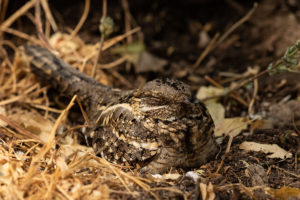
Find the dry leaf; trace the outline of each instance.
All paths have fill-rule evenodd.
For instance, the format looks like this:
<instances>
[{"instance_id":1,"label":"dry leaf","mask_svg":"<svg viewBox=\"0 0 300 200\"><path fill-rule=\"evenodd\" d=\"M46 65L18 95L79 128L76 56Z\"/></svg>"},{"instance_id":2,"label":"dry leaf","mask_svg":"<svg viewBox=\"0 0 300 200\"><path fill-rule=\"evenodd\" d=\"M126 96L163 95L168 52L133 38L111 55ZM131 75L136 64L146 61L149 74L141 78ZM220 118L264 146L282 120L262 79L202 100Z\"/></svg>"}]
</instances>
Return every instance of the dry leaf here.
<instances>
[{"instance_id":1,"label":"dry leaf","mask_svg":"<svg viewBox=\"0 0 300 200\"><path fill-rule=\"evenodd\" d=\"M0 114L4 116L8 115L7 114L4 106L0 106ZM8 125L7 123L1 120L0 121L0 127L3 126L4 127Z\"/></svg>"},{"instance_id":2,"label":"dry leaf","mask_svg":"<svg viewBox=\"0 0 300 200\"><path fill-rule=\"evenodd\" d=\"M166 174L162 174L164 175L158 174L151 174L152 177L156 179L167 180L176 180L182 175L178 174L175 174L170 173Z\"/></svg>"},{"instance_id":3,"label":"dry leaf","mask_svg":"<svg viewBox=\"0 0 300 200\"><path fill-rule=\"evenodd\" d=\"M173 174L169 173L167 174L163 174L162 177L163 179L168 180L176 180L182 175L178 174Z\"/></svg>"},{"instance_id":4,"label":"dry leaf","mask_svg":"<svg viewBox=\"0 0 300 200\"><path fill-rule=\"evenodd\" d=\"M219 88L212 86L207 86L209 87L204 86L202 87L200 87L197 92L196 97L197 99L202 100L212 97L216 96L221 95L224 93L224 89ZM215 101L217 100L215 99L211 99Z\"/></svg>"},{"instance_id":5,"label":"dry leaf","mask_svg":"<svg viewBox=\"0 0 300 200\"><path fill-rule=\"evenodd\" d=\"M20 112L22 113L17 113L14 115L10 116L13 121L16 121L25 128L25 129L34 134L40 139L44 142L47 142L51 132L53 126L53 122L52 122L48 119L46 119L38 113L30 112Z\"/></svg>"},{"instance_id":6,"label":"dry leaf","mask_svg":"<svg viewBox=\"0 0 300 200\"><path fill-rule=\"evenodd\" d=\"M225 135L225 136L229 135L233 137L237 136L241 131L246 129L249 123L249 122L246 117L229 118L225 118L225 109L223 105L217 102L218 98L216 98L205 101L206 106L214 121L216 127L215 130L215 136L219 137ZM209 86L207 87L200 87L197 93L196 98L200 100L206 99L211 97L220 95L224 93L224 89L216 88L218 87Z\"/></svg>"},{"instance_id":7,"label":"dry leaf","mask_svg":"<svg viewBox=\"0 0 300 200\"><path fill-rule=\"evenodd\" d=\"M70 156L75 153L80 157L84 156L87 153L94 154L93 148L85 146L75 143L73 144L68 144L70 145L65 144L60 147L60 156L64 158L65 160L69 159Z\"/></svg>"},{"instance_id":8,"label":"dry leaf","mask_svg":"<svg viewBox=\"0 0 300 200\"><path fill-rule=\"evenodd\" d=\"M233 137L237 136L242 130L245 130L250 122L244 117L238 117L234 118L227 118L214 125L216 125L215 132L215 136L219 137L220 136L225 135L229 135Z\"/></svg>"},{"instance_id":9,"label":"dry leaf","mask_svg":"<svg viewBox=\"0 0 300 200\"><path fill-rule=\"evenodd\" d=\"M271 153L271 155L266 156L269 158L281 158L279 159L291 158L292 156L292 154L283 149L276 144L262 144L254 142L246 142L248 141L241 143L239 148L246 151L253 151L257 152L261 151L265 153Z\"/></svg>"},{"instance_id":10,"label":"dry leaf","mask_svg":"<svg viewBox=\"0 0 300 200\"><path fill-rule=\"evenodd\" d=\"M61 157L57 157L56 160L56 164L57 168L59 168L61 172L61 175L64 176L69 170L69 168L65 160Z\"/></svg>"},{"instance_id":11,"label":"dry leaf","mask_svg":"<svg viewBox=\"0 0 300 200\"><path fill-rule=\"evenodd\" d=\"M49 42L52 47L60 52L64 55L72 54L72 53L76 52L79 47L84 46L81 44L83 44L82 40L77 37L74 37L70 35L57 32L50 37Z\"/></svg>"},{"instance_id":12,"label":"dry leaf","mask_svg":"<svg viewBox=\"0 0 300 200\"><path fill-rule=\"evenodd\" d=\"M271 128L268 122L269 121L259 119L254 121L250 124L250 129L249 127L250 133L254 133L252 132L256 129L266 129Z\"/></svg>"},{"instance_id":13,"label":"dry leaf","mask_svg":"<svg viewBox=\"0 0 300 200\"><path fill-rule=\"evenodd\" d=\"M225 116L225 109L223 105L219 103L212 101L208 101L210 102L205 103L208 110L211 115L211 116L213 120L216 125L220 123L224 120Z\"/></svg>"},{"instance_id":14,"label":"dry leaf","mask_svg":"<svg viewBox=\"0 0 300 200\"><path fill-rule=\"evenodd\" d=\"M4 163L6 164L1 164L0 167L0 177L5 177L10 176L10 167L11 167L9 162ZM4 180L5 182L5 179Z\"/></svg>"},{"instance_id":15,"label":"dry leaf","mask_svg":"<svg viewBox=\"0 0 300 200\"><path fill-rule=\"evenodd\" d=\"M210 181L208 185L207 185L203 183L200 183L200 187L201 195L203 200L214 200L216 196L213 190L213 186L211 182Z\"/></svg>"},{"instance_id":16,"label":"dry leaf","mask_svg":"<svg viewBox=\"0 0 300 200\"><path fill-rule=\"evenodd\" d=\"M285 186L279 189L267 188L265 189L270 195L276 199L288 200L291 199L300 199L300 189L298 188L294 188Z\"/></svg>"},{"instance_id":17,"label":"dry leaf","mask_svg":"<svg viewBox=\"0 0 300 200\"><path fill-rule=\"evenodd\" d=\"M212 99L204 101L205 104L214 121L215 124L217 124L225 118L225 109L223 105L217 102L218 100L219 99L215 98L213 99ZM210 86L206 87L200 87L197 93L196 98L200 100L202 100L215 96L219 96L217 95L223 94L224 90L216 87Z\"/></svg>"},{"instance_id":18,"label":"dry leaf","mask_svg":"<svg viewBox=\"0 0 300 200\"><path fill-rule=\"evenodd\" d=\"M163 68L168 64L167 60L163 59L149 53L150 52L144 51L143 52L139 54L138 62L136 63L135 68L137 73L150 72L156 72L163 71Z\"/></svg>"}]
</instances>

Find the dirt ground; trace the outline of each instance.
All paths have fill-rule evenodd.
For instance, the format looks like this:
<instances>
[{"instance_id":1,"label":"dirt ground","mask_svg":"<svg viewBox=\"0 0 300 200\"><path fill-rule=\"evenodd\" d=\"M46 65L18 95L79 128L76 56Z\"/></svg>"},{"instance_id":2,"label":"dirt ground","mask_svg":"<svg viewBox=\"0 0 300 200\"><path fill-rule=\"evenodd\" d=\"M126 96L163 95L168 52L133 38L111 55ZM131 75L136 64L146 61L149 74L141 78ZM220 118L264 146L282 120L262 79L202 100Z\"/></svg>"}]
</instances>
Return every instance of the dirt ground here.
<instances>
[{"instance_id":1,"label":"dirt ground","mask_svg":"<svg viewBox=\"0 0 300 200\"><path fill-rule=\"evenodd\" d=\"M78 116L74 108L64 120L59 120L63 109L71 100L58 98L57 93L47 86L41 85L30 72L17 48L27 43L37 43L45 46L49 45L60 52L62 58L80 69L79 58L86 58L101 40L99 25L103 12L103 1L40 1L41 32L37 20L37 4L35 0L26 2L2 0L0 4L0 71L0 199L186 199L283 199L287 200L300 199L300 93L300 74L298 59L300 44L296 43L300 36L300 3L295 0L267 0L255 1L222 0L152 1L107 1L107 15L114 20L113 31L102 39L104 49L98 59L101 64L95 71L94 77L103 84L123 89L130 89L139 87L149 80L160 77L168 77L178 79L190 85L195 98L205 101L215 120L216 128L216 138L220 149L219 153L206 164L197 169L172 169L168 174L139 176L136 171L113 165L95 156L90 148L79 144L78 125L73 119ZM86 68L82 70L89 75L93 74L93 58L86 61ZM77 32L74 32L85 8L88 13L87 18ZM47 6L52 14L54 21L47 15ZM126 59L119 63L113 62L126 56ZM295 48L286 53L288 47ZM284 66L279 73L278 66ZM76 49L71 54L69 49ZM90 2L90 7L85 7Z\"/></svg>"}]
</instances>

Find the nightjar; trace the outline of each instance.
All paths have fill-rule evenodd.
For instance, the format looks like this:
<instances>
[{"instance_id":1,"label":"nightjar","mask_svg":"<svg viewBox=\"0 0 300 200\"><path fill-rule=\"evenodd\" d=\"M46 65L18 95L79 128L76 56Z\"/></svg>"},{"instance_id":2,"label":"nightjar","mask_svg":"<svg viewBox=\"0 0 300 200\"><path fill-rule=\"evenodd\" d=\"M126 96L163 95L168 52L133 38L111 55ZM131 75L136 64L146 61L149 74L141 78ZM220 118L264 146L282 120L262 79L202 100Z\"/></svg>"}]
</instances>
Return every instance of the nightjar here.
<instances>
[{"instance_id":1,"label":"nightjar","mask_svg":"<svg viewBox=\"0 0 300 200\"><path fill-rule=\"evenodd\" d=\"M24 46L25 52L30 57L30 67L32 72L44 82L55 88L63 94L72 97L76 93L86 109L90 123L86 136L92 139L92 146L96 154L113 163L123 164L139 168L140 172L162 173L173 167L198 167L202 164L206 163L209 157L215 155L217 148L213 135L214 131L214 124L212 119L205 106L202 102L193 102L191 92L189 86L179 81L170 79L156 79L147 83L141 89L127 90L121 90L105 86L99 83L95 80L77 70L62 60L56 57L47 50L37 45Z\"/></svg>"}]
</instances>

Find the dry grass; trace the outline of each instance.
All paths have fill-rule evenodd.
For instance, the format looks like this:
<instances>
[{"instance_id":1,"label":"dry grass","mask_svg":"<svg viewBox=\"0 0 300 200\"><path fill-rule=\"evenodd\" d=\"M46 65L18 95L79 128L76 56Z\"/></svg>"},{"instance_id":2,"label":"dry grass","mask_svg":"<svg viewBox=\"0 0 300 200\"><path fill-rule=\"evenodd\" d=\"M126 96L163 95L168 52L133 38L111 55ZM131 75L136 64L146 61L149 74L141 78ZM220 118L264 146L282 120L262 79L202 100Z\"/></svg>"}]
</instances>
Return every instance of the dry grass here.
<instances>
[{"instance_id":1,"label":"dry grass","mask_svg":"<svg viewBox=\"0 0 300 200\"><path fill-rule=\"evenodd\" d=\"M156 197L152 190L156 190L148 185L153 181L138 176L136 172L131 171L127 172L122 171L122 167L113 165L101 158L95 156L93 150L89 147L79 145L76 140L76 127L67 127L65 122L69 110L74 103L76 96L75 96L65 110L59 110L49 107L49 102L46 91L47 87L41 87L35 80L34 76L26 71L27 69L22 57L16 56L11 66L8 60L3 62L1 68L1 77L0 92L1 96L0 107L0 138L1 142L0 149L0 195L1 199L81 199L85 198L92 199L108 199L112 194L133 197L137 197L144 194L145 192L154 197ZM54 113L59 115L56 119Z\"/></svg>"},{"instance_id":2,"label":"dry grass","mask_svg":"<svg viewBox=\"0 0 300 200\"><path fill-rule=\"evenodd\" d=\"M293 187L284 187L278 190L259 185L251 187L247 187L249 177L244 175L243 180L236 174L240 169L233 160L233 156L243 156L235 158L244 159L245 154L236 151L231 154L232 138L228 141L225 155L217 155L223 158L204 165L195 172L201 180L200 184L196 181L184 183L187 172L183 177L178 173L164 175L160 179L149 175L145 178L138 175L137 171L121 166L114 165L101 158L96 156L90 147L79 145L77 140L79 128L85 127L84 124L73 125L67 120L69 111L74 104L78 104L75 95L65 109L58 109L54 107L55 103L50 100L47 93L49 87L41 85L30 71L28 65L28 59L13 40L4 40L3 34L13 35L13 38L21 38L25 43L38 44L49 50L82 72L86 73L105 85L110 83L109 78L102 69L112 68L130 60L126 54L109 63L102 63L101 56L110 48L121 42L128 44L133 41L133 35L140 40L143 40L143 34L132 18L127 0L121 1L125 17L125 33L111 38L99 37L99 42L92 44L88 44L78 35L88 15L91 4L90 0L85 0L82 16L77 25L66 33L60 33L58 26L53 16L47 0L29 0L13 14L6 16L6 11L10 0L0 0L0 199L115 199L150 198L154 199L167 198L180 198L187 199L202 196L202 199L214 199L216 192L226 195L238 191L250 198L254 199L256 190L261 189L277 197L284 195L292 196L300 190ZM197 68L207 54L219 45L234 30L252 14L254 7L246 16L233 25L231 29L219 38L217 33L193 67ZM230 94L235 100L249 109L249 113L253 113L253 105L257 95L258 85L254 81L254 91L250 102L245 102L239 95L234 93ZM37 36L32 35L13 27L14 23L20 25L20 18L28 18L33 24L23 24L19 27L30 27L35 28ZM116 71L112 71L111 75L124 85L130 87L131 83ZM245 84L256 79L259 74L250 78L244 76L245 80L230 90L234 92ZM294 178L298 178L298 174L289 172L288 167L280 176L278 171L272 176L280 179L285 177L285 173ZM206 80L217 87L224 88L221 84L206 75ZM103 16L106 16L106 0L103 0ZM262 164L267 163L263 158L257 158ZM219 177L222 182L217 184ZM295 157L295 170L297 163ZM216 184L211 185L210 180ZM82 109L82 114L85 119L84 113Z\"/></svg>"},{"instance_id":3,"label":"dry grass","mask_svg":"<svg viewBox=\"0 0 300 200\"><path fill-rule=\"evenodd\" d=\"M42 87L36 80L33 74L29 72L26 56L17 48L13 42L6 40L0 40L0 52L2 59L0 65L0 173L0 199L106 199L122 197L135 198L147 195L158 199L154 191L159 190L171 190L167 188L150 188L151 183L156 180L142 178L135 172L127 169L125 173L121 166L115 166L96 156L90 147L82 146L77 143L76 136L76 127L67 126L66 120L69 110L74 103L76 96L72 99L66 109L60 110L50 107L50 102L47 95L47 87ZM86 44L76 35L85 19L88 11L89 1L87 0L83 16L76 28L68 34L61 34L57 31L57 27L46 1L31 0L4 21L0 27L0 34L8 33L26 40L30 43L37 43L51 50L81 71L91 74L95 58L98 52L99 43L91 45ZM19 18L25 15L33 20L33 15L28 11L35 6L35 17L38 38L12 28L11 25ZM121 35L104 42L102 46L103 51L139 31L139 26ZM96 72L96 79L106 84L105 77L99 68ZM51 27L54 33L48 38L49 29L44 32L41 28L43 22L47 28ZM14 51L14 58L9 57L5 50L9 48ZM42 21L40 15L43 10L47 19ZM176 189L175 193L182 193ZM41 5L42 10L37 9ZM111 63L110 67L115 66Z\"/></svg>"}]
</instances>

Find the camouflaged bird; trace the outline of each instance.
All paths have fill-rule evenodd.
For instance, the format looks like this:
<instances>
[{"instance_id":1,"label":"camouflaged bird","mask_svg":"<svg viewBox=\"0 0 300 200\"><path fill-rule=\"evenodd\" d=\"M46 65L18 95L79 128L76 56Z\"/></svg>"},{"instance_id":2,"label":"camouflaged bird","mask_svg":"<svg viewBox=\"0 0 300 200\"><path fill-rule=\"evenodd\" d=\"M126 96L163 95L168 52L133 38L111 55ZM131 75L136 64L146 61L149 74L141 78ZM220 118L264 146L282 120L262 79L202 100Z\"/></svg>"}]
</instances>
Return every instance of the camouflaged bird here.
<instances>
[{"instance_id":1,"label":"camouflaged bird","mask_svg":"<svg viewBox=\"0 0 300 200\"><path fill-rule=\"evenodd\" d=\"M217 147L213 136L214 128L214 123L204 104L200 102L193 102L189 86L179 81L170 79L156 79L145 84L141 89L129 90L121 90L108 87L101 84L95 80L84 74L79 72L74 68L60 59L57 58L47 50L39 46L33 45L23 47L26 53L30 58L31 71L35 74L42 80L55 88L65 95L72 96L77 94L85 107L91 124L88 129L86 136L92 138L92 145L96 154L101 156L112 163L123 164L140 168L140 172L160 173L164 172L172 167L198 167L206 162L212 156L216 153Z\"/></svg>"}]
</instances>

